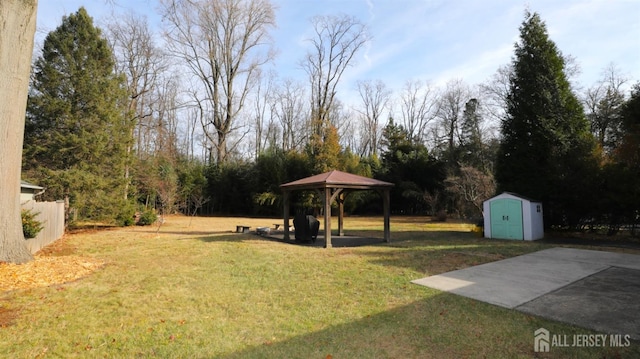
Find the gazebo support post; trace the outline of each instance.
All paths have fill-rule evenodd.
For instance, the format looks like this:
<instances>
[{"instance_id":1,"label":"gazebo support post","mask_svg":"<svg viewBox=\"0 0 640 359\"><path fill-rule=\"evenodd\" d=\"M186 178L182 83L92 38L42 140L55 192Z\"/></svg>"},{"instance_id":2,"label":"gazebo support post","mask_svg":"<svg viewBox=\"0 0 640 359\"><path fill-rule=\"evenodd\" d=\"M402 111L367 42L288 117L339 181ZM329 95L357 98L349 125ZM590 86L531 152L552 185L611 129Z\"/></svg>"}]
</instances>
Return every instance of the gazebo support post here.
<instances>
[{"instance_id":1,"label":"gazebo support post","mask_svg":"<svg viewBox=\"0 0 640 359\"><path fill-rule=\"evenodd\" d=\"M324 220L325 248L332 248L331 237L331 196L332 198L331 188L324 188L324 198L323 202L324 206Z\"/></svg>"},{"instance_id":2,"label":"gazebo support post","mask_svg":"<svg viewBox=\"0 0 640 359\"><path fill-rule=\"evenodd\" d=\"M330 205L335 200L338 204L339 208L338 223L339 227L338 232L338 236L344 236L343 226L344 208L344 199L345 193L344 189L340 188L335 188L337 189L332 190L331 195L329 201Z\"/></svg>"},{"instance_id":3,"label":"gazebo support post","mask_svg":"<svg viewBox=\"0 0 640 359\"><path fill-rule=\"evenodd\" d=\"M289 224L290 216L289 195L289 191L283 191L284 214L284 240L289 241L290 239L290 235L289 230L290 226Z\"/></svg>"},{"instance_id":4,"label":"gazebo support post","mask_svg":"<svg viewBox=\"0 0 640 359\"><path fill-rule=\"evenodd\" d=\"M339 206L338 227L338 236L344 236L344 231L343 227L344 219L344 209L345 193L343 190L342 192L338 194L337 198L338 208Z\"/></svg>"},{"instance_id":5,"label":"gazebo support post","mask_svg":"<svg viewBox=\"0 0 640 359\"><path fill-rule=\"evenodd\" d=\"M385 242L390 243L390 193L389 189L384 189L381 194L382 194L383 200L384 223L384 238Z\"/></svg>"}]
</instances>

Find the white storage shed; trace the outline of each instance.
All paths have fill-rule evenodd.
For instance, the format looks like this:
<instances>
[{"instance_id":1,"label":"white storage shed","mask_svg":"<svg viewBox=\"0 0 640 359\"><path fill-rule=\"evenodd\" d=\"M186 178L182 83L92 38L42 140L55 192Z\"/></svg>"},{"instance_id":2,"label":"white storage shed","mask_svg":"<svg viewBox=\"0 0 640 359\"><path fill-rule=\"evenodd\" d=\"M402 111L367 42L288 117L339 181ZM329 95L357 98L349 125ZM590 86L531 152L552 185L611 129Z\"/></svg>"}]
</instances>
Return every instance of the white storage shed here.
<instances>
[{"instance_id":1,"label":"white storage shed","mask_svg":"<svg viewBox=\"0 0 640 359\"><path fill-rule=\"evenodd\" d=\"M519 195L514 193L505 192L483 202L484 224L484 237L489 238L493 238L519 240L535 240L544 238L544 229L542 203Z\"/></svg>"}]
</instances>

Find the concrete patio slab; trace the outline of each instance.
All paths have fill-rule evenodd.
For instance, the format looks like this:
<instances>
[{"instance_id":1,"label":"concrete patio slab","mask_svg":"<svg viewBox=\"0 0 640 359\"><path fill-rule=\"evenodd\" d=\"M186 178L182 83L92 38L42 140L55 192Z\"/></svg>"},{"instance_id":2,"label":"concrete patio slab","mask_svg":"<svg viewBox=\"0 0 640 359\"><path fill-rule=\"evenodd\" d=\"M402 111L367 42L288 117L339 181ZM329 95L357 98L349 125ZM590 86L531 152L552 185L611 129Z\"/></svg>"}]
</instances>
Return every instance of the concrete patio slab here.
<instances>
[{"instance_id":1,"label":"concrete patio slab","mask_svg":"<svg viewBox=\"0 0 640 359\"><path fill-rule=\"evenodd\" d=\"M640 340L640 270L615 267L611 267L596 274L583 279L517 307L516 309L523 312L612 334L630 335L632 339Z\"/></svg>"},{"instance_id":2,"label":"concrete patio slab","mask_svg":"<svg viewBox=\"0 0 640 359\"><path fill-rule=\"evenodd\" d=\"M563 261L571 261L591 263L598 263L606 265L640 270L640 256L632 254L602 251L586 250L571 248L557 247L533 253L531 254L542 254L551 259L555 259Z\"/></svg>"},{"instance_id":3,"label":"concrete patio slab","mask_svg":"<svg viewBox=\"0 0 640 359\"><path fill-rule=\"evenodd\" d=\"M589 262L587 254L573 253L581 250L572 250L566 251L562 248L553 248L520 256L445 273L412 281L413 283L453 293L508 308L514 308L538 297L610 267L601 261ZM563 260L563 256L578 256L582 260ZM596 253L591 255L596 257L599 252L591 251Z\"/></svg>"},{"instance_id":4,"label":"concrete patio slab","mask_svg":"<svg viewBox=\"0 0 640 359\"><path fill-rule=\"evenodd\" d=\"M496 305L613 334L629 335L634 339L640 339L640 255L567 248L553 248L533 253L411 281L413 283L457 294Z\"/></svg>"}]
</instances>

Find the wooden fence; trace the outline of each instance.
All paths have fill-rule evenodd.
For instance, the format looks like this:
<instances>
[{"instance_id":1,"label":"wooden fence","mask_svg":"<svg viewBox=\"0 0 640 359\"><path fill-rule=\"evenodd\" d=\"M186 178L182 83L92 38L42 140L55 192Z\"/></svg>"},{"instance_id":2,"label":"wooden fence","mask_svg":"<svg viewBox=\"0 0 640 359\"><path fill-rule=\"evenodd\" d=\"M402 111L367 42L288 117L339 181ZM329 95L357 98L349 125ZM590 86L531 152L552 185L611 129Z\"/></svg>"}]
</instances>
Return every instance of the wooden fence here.
<instances>
[{"instance_id":1,"label":"wooden fence","mask_svg":"<svg viewBox=\"0 0 640 359\"><path fill-rule=\"evenodd\" d=\"M65 221L64 223L65 213L64 202L43 202L30 201L22 203L22 209L30 210L36 214L36 219L43 224L43 228L35 238L27 239L26 244L31 253L35 253L47 245L59 239L63 236L65 229Z\"/></svg>"}]
</instances>

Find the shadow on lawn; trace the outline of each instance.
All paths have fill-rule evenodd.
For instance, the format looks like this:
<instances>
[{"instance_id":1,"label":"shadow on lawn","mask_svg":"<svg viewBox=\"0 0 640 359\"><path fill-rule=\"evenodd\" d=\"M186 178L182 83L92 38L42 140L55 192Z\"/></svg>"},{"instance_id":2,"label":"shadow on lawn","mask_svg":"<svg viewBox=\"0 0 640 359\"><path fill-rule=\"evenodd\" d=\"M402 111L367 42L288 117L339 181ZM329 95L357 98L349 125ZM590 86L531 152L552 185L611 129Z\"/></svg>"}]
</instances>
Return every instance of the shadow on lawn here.
<instances>
[{"instance_id":1,"label":"shadow on lawn","mask_svg":"<svg viewBox=\"0 0 640 359\"><path fill-rule=\"evenodd\" d=\"M228 231L222 231L218 232L176 232L172 234L180 234L187 235L191 234L196 236L192 237L186 237L176 238L179 240L198 240L206 243L221 242L241 242L247 240L251 240L259 238L257 236L249 234L236 233ZM168 231L163 233L169 233Z\"/></svg>"},{"instance_id":2,"label":"shadow on lawn","mask_svg":"<svg viewBox=\"0 0 640 359\"><path fill-rule=\"evenodd\" d=\"M332 231L332 247L337 248L348 248L372 246L399 247L408 247L416 245L425 240L448 242L454 239L461 240L465 240L469 238L474 238L470 233L458 231L442 231L444 230L432 231L392 232L392 238L389 243L385 242L382 231L376 230L345 230L345 236L338 236L337 231ZM320 230L316 241L295 241L293 231L290 235L292 240L283 240L284 234L281 232L259 237L265 240L311 247L324 247L326 242L324 236L324 231Z\"/></svg>"},{"instance_id":3,"label":"shadow on lawn","mask_svg":"<svg viewBox=\"0 0 640 359\"><path fill-rule=\"evenodd\" d=\"M307 241L295 241L293 231L291 234L291 240L283 240L283 233L272 235L259 235L255 233L237 233L226 231L224 232L218 232L225 235L217 235L219 233L214 233L206 232L206 236L191 238L181 238L181 240L190 239L196 239L205 242L217 242L228 241L239 242L248 240L265 241L310 247L325 247L325 239L321 230L318 237L315 242ZM347 247L356 247L386 244L382 238L366 237L353 237L355 236L340 237L334 234L332 238L332 246L336 248ZM186 234L186 232L179 232L178 234Z\"/></svg>"},{"instance_id":4,"label":"shadow on lawn","mask_svg":"<svg viewBox=\"0 0 640 359\"><path fill-rule=\"evenodd\" d=\"M281 237L273 236L264 236L253 233L236 233L222 232L227 234L225 235L213 235L191 238L180 238L183 239L196 239L205 242L224 242L222 241L238 242L251 240L254 241L264 241L310 247L324 247L325 241L321 235L315 242L289 240L285 240ZM379 245L384 243L383 239L379 238L356 238L352 237L348 238L342 238L333 236L332 239L332 246L336 248L347 247L358 247L370 245ZM293 234L291 236L293 239Z\"/></svg>"},{"instance_id":5,"label":"shadow on lawn","mask_svg":"<svg viewBox=\"0 0 640 359\"><path fill-rule=\"evenodd\" d=\"M386 266L410 269L428 276L512 257L548 248L549 246L543 243L518 241L485 239L469 232L449 231L416 231L398 233L392 242L383 244L394 249L385 251L364 248L357 253L361 255L370 256L371 263Z\"/></svg>"},{"instance_id":6,"label":"shadow on lawn","mask_svg":"<svg viewBox=\"0 0 640 359\"><path fill-rule=\"evenodd\" d=\"M166 231L161 229L159 232L154 229L152 230L146 230L128 231L131 233L138 233L169 234L173 235L196 236L210 236L222 234L230 234L233 232L227 231ZM186 238L179 238L182 239L188 239Z\"/></svg>"},{"instance_id":7,"label":"shadow on lawn","mask_svg":"<svg viewBox=\"0 0 640 359\"><path fill-rule=\"evenodd\" d=\"M377 357L408 358L429 357L434 355L434 349L442 357L466 357L479 352L463 346L434 345L434 343L452 334L447 324L452 318L444 314L450 306L451 295L445 293L440 294L427 288L431 296L427 299L341 324L329 326L320 330L282 340L278 338L278 333L288 333L289 328L322 327L322 322L315 323L307 317L304 323L283 324L272 329L271 333L264 333L265 338L259 338L262 343L228 355L217 357L226 359L245 358L373 358Z\"/></svg>"},{"instance_id":8,"label":"shadow on lawn","mask_svg":"<svg viewBox=\"0 0 640 359\"><path fill-rule=\"evenodd\" d=\"M370 257L369 261L374 264L399 268L407 268L427 276L499 260L540 250L550 246L539 242L499 240L486 239L469 232L451 231L412 231L393 233L391 243L386 243L380 236L381 232L372 230L366 231L346 231L347 236L341 237L334 234L332 238L333 249L326 249L338 251L344 248L353 248L358 255ZM268 236L261 236L254 233L236 233L222 232L221 235L211 235L180 239L183 240L194 239L209 243L222 242L263 241L309 247L324 248L325 242L322 232L315 243L307 242L285 241L282 237Z\"/></svg>"},{"instance_id":9,"label":"shadow on lawn","mask_svg":"<svg viewBox=\"0 0 640 359\"><path fill-rule=\"evenodd\" d=\"M329 326L323 329L281 340L278 335L285 336L296 324L280 321L280 326L275 327L263 338L257 338L263 344L251 346L238 352L215 357L224 359L247 358L449 358L474 357L534 357L534 331L541 327L568 335L589 332L585 329L563 325L558 323L462 297L425 288L428 298L342 324ZM625 348L551 348L551 354L567 357L629 357L640 353L638 345ZM306 317L304 322L297 327L323 327L322 323L314 323Z\"/></svg>"}]
</instances>

